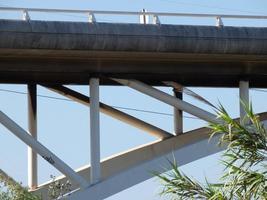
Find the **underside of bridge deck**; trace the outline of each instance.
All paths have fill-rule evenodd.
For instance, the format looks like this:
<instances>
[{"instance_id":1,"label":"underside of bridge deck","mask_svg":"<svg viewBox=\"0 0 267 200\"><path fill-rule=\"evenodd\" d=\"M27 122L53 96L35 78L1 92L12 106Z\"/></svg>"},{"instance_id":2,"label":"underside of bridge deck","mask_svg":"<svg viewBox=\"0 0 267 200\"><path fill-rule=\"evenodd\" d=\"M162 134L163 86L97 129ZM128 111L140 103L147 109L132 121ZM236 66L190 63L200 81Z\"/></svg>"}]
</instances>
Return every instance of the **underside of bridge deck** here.
<instances>
[{"instance_id":1,"label":"underside of bridge deck","mask_svg":"<svg viewBox=\"0 0 267 200\"><path fill-rule=\"evenodd\" d=\"M101 80L101 84L110 85L117 84L106 77L133 79L137 79L152 85L163 85L161 81L175 81L187 86L227 87L237 87L240 79L250 81L251 87L267 87L266 77L267 71L267 56L250 56L228 55L187 54L161 53L113 52L90 52L70 51L56 52L44 50L37 52L33 50L28 51L26 50L11 50L4 53L0 52L0 82L5 83L36 83L51 84L55 83L68 84L87 84L90 76L98 76Z\"/></svg>"}]
</instances>

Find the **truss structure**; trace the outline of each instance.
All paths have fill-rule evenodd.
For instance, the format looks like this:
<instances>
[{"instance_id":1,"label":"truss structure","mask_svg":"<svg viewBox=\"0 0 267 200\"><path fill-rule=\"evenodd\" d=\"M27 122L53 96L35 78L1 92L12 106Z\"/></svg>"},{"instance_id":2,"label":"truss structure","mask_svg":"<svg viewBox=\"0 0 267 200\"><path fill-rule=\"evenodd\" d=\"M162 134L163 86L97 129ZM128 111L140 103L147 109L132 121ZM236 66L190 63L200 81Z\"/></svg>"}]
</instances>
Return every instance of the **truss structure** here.
<instances>
[{"instance_id":1,"label":"truss structure","mask_svg":"<svg viewBox=\"0 0 267 200\"><path fill-rule=\"evenodd\" d=\"M37 154L41 155L44 159L61 172L63 176L57 177L54 181L60 180L61 184L71 179L72 184L71 193L67 194L69 199L87 199L88 195L93 200L99 200L107 197L148 179L152 176L149 172L154 171L163 172L169 168L162 168L163 163L165 163L167 158L175 157L179 164L183 165L223 150L223 148L216 147L218 136L208 144L209 130L206 128L197 129L189 132L183 133L182 123L182 112L187 112L203 120L210 122L219 122L215 115L191 104L182 100L182 95L176 92L174 96L168 94L137 80L113 79L114 81L161 101L174 107L174 121L175 133L170 133L155 126L109 106L103 103L99 102L99 77L89 79L90 89L90 97L84 95L61 85L41 85L52 91L62 95L86 106L90 106L90 117L91 159L90 165L84 166L75 170L70 167L37 140L37 121L36 115L37 105L36 101L37 97L36 84L28 84L28 111L29 131L24 130L4 113L0 111L0 122L4 126L25 143L29 147L28 154L28 185L32 192L42 195L43 199L48 199L48 188L51 181L38 185L37 174ZM138 147L108 158L100 160L100 139L99 130L100 126L99 111L103 113L144 131L159 138L155 142ZM249 102L249 85L248 81L240 81L240 98L245 102ZM240 106L240 117L244 116L244 110ZM267 114L260 114L262 120L267 119Z\"/></svg>"}]
</instances>

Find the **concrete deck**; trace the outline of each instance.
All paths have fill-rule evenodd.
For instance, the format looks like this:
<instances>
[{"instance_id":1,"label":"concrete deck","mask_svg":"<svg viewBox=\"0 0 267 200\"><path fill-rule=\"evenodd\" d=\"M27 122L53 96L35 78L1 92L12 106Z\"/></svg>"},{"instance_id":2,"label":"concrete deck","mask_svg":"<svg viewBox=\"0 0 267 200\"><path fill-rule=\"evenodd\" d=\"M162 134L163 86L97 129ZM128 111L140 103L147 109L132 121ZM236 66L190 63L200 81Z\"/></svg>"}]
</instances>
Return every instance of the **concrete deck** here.
<instances>
[{"instance_id":1,"label":"concrete deck","mask_svg":"<svg viewBox=\"0 0 267 200\"><path fill-rule=\"evenodd\" d=\"M26 83L33 82L40 83L87 84L90 76L101 76L101 84L117 84L107 79L110 77L138 79L152 85L162 85L161 81L176 81L187 86L212 86L233 87L237 86L240 79L250 80L250 87L267 87L267 28L241 27L189 26L180 25L124 24L71 22L32 21L0 20L0 83Z\"/></svg>"}]
</instances>

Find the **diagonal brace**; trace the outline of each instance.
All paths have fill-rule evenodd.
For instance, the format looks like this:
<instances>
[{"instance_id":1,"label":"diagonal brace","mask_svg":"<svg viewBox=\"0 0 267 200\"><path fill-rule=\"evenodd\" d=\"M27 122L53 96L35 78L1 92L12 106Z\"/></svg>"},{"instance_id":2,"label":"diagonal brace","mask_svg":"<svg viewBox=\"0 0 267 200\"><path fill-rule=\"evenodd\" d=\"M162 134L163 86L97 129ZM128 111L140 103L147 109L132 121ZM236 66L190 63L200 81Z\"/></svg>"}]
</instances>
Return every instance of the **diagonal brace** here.
<instances>
[{"instance_id":1,"label":"diagonal brace","mask_svg":"<svg viewBox=\"0 0 267 200\"><path fill-rule=\"evenodd\" d=\"M174 97L153 87L141 82L136 80L132 80L118 79L113 78L111 79L123 85L125 85L130 87L138 91L154 98L168 104L186 112L191 114L204 120L210 122L219 122L215 115L191 104Z\"/></svg>"},{"instance_id":2,"label":"diagonal brace","mask_svg":"<svg viewBox=\"0 0 267 200\"><path fill-rule=\"evenodd\" d=\"M97 184L87 189L93 191L96 187L100 189L100 196L104 198L114 194L134 185L146 180L152 177L151 171L155 170L159 172L166 169L163 167L166 162L166 158L172 159L174 154L177 154L176 160L180 166L184 165L193 161L213 154L225 148L225 146L219 147L217 146L218 142L215 138L209 142L210 134L210 129L206 128L199 128L171 138L161 141L157 141L137 147L128 151L106 158L101 161L102 183ZM44 199L45 200L49 198L44 195L47 195L47 191L51 182L52 181L40 185L38 189L34 191L34 194L41 194ZM87 165L76 170L79 174L89 181L91 167ZM261 121L267 121L267 113L257 113ZM67 177L61 176L55 179L62 183L66 183ZM77 184L71 184L71 190L77 190ZM102 182L111 183L108 185L103 186ZM114 177L117 181L110 182ZM134 167L139 169L133 171ZM94 198L90 195L90 200ZM121 180L122 177L125 181Z\"/></svg>"},{"instance_id":3,"label":"diagonal brace","mask_svg":"<svg viewBox=\"0 0 267 200\"><path fill-rule=\"evenodd\" d=\"M135 127L147 132L152 135L157 137L161 139L168 138L174 135L157 127L152 125L132 116L125 113L105 104L100 102L100 111L103 113L119 120ZM90 98L80 93L63 86L58 86L42 85L45 87L50 90L62 95L86 106L90 106Z\"/></svg>"},{"instance_id":4,"label":"diagonal brace","mask_svg":"<svg viewBox=\"0 0 267 200\"><path fill-rule=\"evenodd\" d=\"M43 145L31 136L22 128L17 124L1 111L0 112L0 121L3 126L4 126L16 136L26 144L31 147L34 151L40 155L47 161L66 176L72 181L78 184L80 188L85 188L89 186L89 185L85 179L78 174L71 168L59 158Z\"/></svg>"}]
</instances>

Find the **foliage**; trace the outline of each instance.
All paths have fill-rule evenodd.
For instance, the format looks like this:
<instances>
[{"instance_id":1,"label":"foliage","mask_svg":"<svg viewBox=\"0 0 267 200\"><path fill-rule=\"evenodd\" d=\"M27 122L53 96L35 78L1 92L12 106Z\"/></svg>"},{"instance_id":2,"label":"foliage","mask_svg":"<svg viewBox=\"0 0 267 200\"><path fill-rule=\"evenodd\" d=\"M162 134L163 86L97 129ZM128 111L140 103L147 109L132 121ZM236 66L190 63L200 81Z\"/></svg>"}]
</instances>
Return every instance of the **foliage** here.
<instances>
[{"instance_id":1,"label":"foliage","mask_svg":"<svg viewBox=\"0 0 267 200\"><path fill-rule=\"evenodd\" d=\"M0 168L0 200L41 200L42 198L38 196L31 194L33 193L28 192L27 188L24 187L9 176L3 171ZM49 186L48 195L50 199L56 199L63 196L63 194L64 194L71 191L71 185L70 181L65 182L67 183L62 183L54 178L56 177L51 175L52 181L52 182Z\"/></svg>"},{"instance_id":2,"label":"foliage","mask_svg":"<svg viewBox=\"0 0 267 200\"><path fill-rule=\"evenodd\" d=\"M13 179L4 172L1 169L0 172L0 199L3 200L40 200L41 198L32 194L29 192L28 192L27 188L22 187L22 185L13 180Z\"/></svg>"},{"instance_id":3,"label":"foliage","mask_svg":"<svg viewBox=\"0 0 267 200\"><path fill-rule=\"evenodd\" d=\"M204 183L200 183L182 173L178 168L176 162L170 162L172 169L171 171L164 174L156 174L163 182L163 188L162 195L168 195L175 199L193 199L226 200L231 200L240 199L245 200L254 199L267 200L267 132L263 125L260 121L258 116L253 113L251 104L248 106L244 106L246 111L246 115L242 122L232 119L223 107L221 106L216 110L219 122L208 124L212 131L211 138L216 134L221 134L218 146L219 145L225 145L227 147L222 156L222 163L225 167L223 176L221 178L221 183L212 184L207 181Z\"/></svg>"},{"instance_id":4,"label":"foliage","mask_svg":"<svg viewBox=\"0 0 267 200\"><path fill-rule=\"evenodd\" d=\"M48 194L51 199L56 199L63 196L65 194L71 191L71 186L72 186L70 181L69 180L64 183L63 183L58 180L56 180L56 177L51 175L52 181L49 186Z\"/></svg>"}]
</instances>

